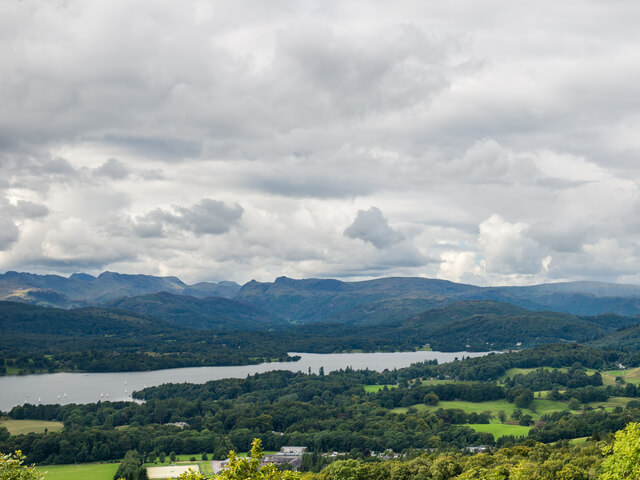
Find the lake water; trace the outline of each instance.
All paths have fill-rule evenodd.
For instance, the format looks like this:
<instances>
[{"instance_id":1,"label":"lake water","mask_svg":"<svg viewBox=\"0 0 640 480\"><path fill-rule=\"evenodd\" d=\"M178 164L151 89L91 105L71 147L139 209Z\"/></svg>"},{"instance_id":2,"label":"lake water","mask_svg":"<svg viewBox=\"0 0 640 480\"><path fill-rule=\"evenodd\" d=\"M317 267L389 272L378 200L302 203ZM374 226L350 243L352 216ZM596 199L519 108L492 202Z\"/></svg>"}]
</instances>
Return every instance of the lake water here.
<instances>
[{"instance_id":1,"label":"lake water","mask_svg":"<svg viewBox=\"0 0 640 480\"><path fill-rule=\"evenodd\" d=\"M302 358L295 362L276 362L241 366L197 367L138 372L96 373L63 373L0 377L0 411L8 411L14 406L26 403L39 404L47 404L90 403L100 401L130 401L132 392L147 387L170 383L204 383L208 381L226 378L242 378L253 374L276 370L283 370L308 372L309 368L316 374L321 366L326 373L348 367L381 371L385 369L404 368L414 363L437 359L439 363L449 362L456 358L484 356L485 352L445 352L421 351L411 352L327 354L291 353Z\"/></svg>"}]
</instances>

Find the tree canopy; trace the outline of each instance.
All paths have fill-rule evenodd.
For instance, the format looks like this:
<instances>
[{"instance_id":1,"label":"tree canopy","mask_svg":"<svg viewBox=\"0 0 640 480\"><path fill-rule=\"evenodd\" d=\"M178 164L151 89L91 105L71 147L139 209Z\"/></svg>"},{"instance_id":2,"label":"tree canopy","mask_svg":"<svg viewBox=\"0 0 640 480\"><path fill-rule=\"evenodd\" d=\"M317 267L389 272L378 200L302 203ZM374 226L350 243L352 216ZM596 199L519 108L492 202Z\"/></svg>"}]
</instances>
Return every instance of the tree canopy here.
<instances>
[{"instance_id":1,"label":"tree canopy","mask_svg":"<svg viewBox=\"0 0 640 480\"><path fill-rule=\"evenodd\" d=\"M14 453L6 454L0 454L0 479L5 480L41 480L45 477L36 471L34 466L23 465L26 457L19 450Z\"/></svg>"}]
</instances>

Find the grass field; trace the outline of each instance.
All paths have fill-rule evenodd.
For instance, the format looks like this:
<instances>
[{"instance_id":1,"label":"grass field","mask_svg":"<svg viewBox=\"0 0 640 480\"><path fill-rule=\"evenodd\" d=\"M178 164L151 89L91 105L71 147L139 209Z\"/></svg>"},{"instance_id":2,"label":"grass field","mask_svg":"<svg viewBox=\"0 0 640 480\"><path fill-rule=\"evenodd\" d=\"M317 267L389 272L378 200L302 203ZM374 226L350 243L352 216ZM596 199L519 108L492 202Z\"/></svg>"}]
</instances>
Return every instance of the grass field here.
<instances>
[{"instance_id":1,"label":"grass field","mask_svg":"<svg viewBox=\"0 0 640 480\"><path fill-rule=\"evenodd\" d=\"M436 407L429 407L423 404L414 405L413 407L420 411L429 410L435 411L440 408L446 409L455 408L461 409L467 413L490 411L496 418L500 409L506 413L507 417L510 417L516 407L514 403L509 403L504 399L495 401L479 402L453 401L441 401ZM532 403L532 409L523 409L523 412L531 415L534 420L539 419L541 415L552 412L566 410L567 404L562 402L540 399L535 399ZM408 409L404 407L394 408L393 411L399 413L405 413ZM494 418L493 422L498 422Z\"/></svg>"},{"instance_id":2,"label":"grass field","mask_svg":"<svg viewBox=\"0 0 640 480\"><path fill-rule=\"evenodd\" d=\"M46 472L44 479L47 480L112 480L118 468L119 464L115 463L113 464L91 464L69 465L59 465L38 467L37 470L42 473Z\"/></svg>"},{"instance_id":3,"label":"grass field","mask_svg":"<svg viewBox=\"0 0 640 480\"><path fill-rule=\"evenodd\" d=\"M491 433L497 439L503 436L512 435L516 437L528 435L529 431L532 427L528 427L516 425L500 424L465 424L468 426L478 432Z\"/></svg>"},{"instance_id":4,"label":"grass field","mask_svg":"<svg viewBox=\"0 0 640 480\"><path fill-rule=\"evenodd\" d=\"M199 462L200 473L207 475L213 475L213 471L211 467L211 463L209 461L205 461L203 462Z\"/></svg>"},{"instance_id":5,"label":"grass field","mask_svg":"<svg viewBox=\"0 0 640 480\"><path fill-rule=\"evenodd\" d=\"M381 390L386 386L390 389L396 388L396 385L364 385L365 392L368 393L373 393L377 392Z\"/></svg>"},{"instance_id":6,"label":"grass field","mask_svg":"<svg viewBox=\"0 0 640 480\"><path fill-rule=\"evenodd\" d=\"M0 427L6 427L12 435L17 435L31 433L44 433L45 427L50 432L55 432L63 429L64 427L62 423L58 422L34 420L24 420L2 419L0 421Z\"/></svg>"},{"instance_id":7,"label":"grass field","mask_svg":"<svg viewBox=\"0 0 640 480\"><path fill-rule=\"evenodd\" d=\"M628 402L632 400L632 398L624 397L611 397L605 402L593 402L586 404L594 408L604 407L607 411L611 411L616 407L620 407L624 408Z\"/></svg>"},{"instance_id":8,"label":"grass field","mask_svg":"<svg viewBox=\"0 0 640 480\"><path fill-rule=\"evenodd\" d=\"M636 368L624 370L612 370L601 372L602 377L604 385L614 385L616 377L622 377L626 383L631 383L636 385L640 384L640 367Z\"/></svg>"},{"instance_id":9,"label":"grass field","mask_svg":"<svg viewBox=\"0 0 640 480\"><path fill-rule=\"evenodd\" d=\"M571 445L581 445L589 441L590 437L580 437L570 440Z\"/></svg>"},{"instance_id":10,"label":"grass field","mask_svg":"<svg viewBox=\"0 0 640 480\"><path fill-rule=\"evenodd\" d=\"M512 378L516 375L521 374L525 374L529 373L538 369L539 368L513 368L506 370L504 374L498 378L498 382L502 383L507 377ZM563 367L561 368L545 367L541 367L545 370L550 371L555 370L568 371L568 369Z\"/></svg>"}]
</instances>

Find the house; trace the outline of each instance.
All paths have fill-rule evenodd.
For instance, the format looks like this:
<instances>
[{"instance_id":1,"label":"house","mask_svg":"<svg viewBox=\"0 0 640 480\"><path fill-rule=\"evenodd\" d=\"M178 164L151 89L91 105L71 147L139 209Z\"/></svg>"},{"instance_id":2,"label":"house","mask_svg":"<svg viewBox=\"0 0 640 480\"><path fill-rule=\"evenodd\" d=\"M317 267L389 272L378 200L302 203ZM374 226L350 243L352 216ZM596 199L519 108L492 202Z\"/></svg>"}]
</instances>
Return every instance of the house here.
<instances>
[{"instance_id":1,"label":"house","mask_svg":"<svg viewBox=\"0 0 640 480\"><path fill-rule=\"evenodd\" d=\"M471 446L465 447L465 450L473 454L482 453L486 453L486 452L490 451L490 447L486 445L480 445L478 446Z\"/></svg>"},{"instance_id":2,"label":"house","mask_svg":"<svg viewBox=\"0 0 640 480\"><path fill-rule=\"evenodd\" d=\"M163 425L175 426L181 429L183 429L190 426L189 425L189 424L185 422L170 422L172 423L167 423Z\"/></svg>"},{"instance_id":3,"label":"house","mask_svg":"<svg viewBox=\"0 0 640 480\"><path fill-rule=\"evenodd\" d=\"M307 447L295 446L284 446L278 453L270 455L265 455L262 460L263 463L272 463L277 465L280 464L287 463L291 465L292 469L297 471L301 467L302 461L302 456L307 452Z\"/></svg>"}]
</instances>

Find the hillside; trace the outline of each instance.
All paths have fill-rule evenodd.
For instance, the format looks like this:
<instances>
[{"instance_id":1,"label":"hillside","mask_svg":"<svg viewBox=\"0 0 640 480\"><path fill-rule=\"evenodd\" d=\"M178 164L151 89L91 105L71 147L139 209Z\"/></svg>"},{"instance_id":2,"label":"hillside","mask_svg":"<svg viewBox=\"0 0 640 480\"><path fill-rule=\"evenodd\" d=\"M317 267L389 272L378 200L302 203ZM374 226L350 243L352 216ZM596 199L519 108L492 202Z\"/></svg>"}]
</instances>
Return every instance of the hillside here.
<instances>
[{"instance_id":1,"label":"hillside","mask_svg":"<svg viewBox=\"0 0 640 480\"><path fill-rule=\"evenodd\" d=\"M390 303L381 303L385 300L411 298L429 305L440 304L447 299L480 290L478 287L441 280L422 278L387 278L358 282L343 282L336 280L314 279L296 280L285 277L279 277L272 283L262 283L254 281L245 284L234 299L251 304L265 311L294 323L309 323L327 320L336 315L341 314L340 323L364 323L362 311L357 308L371 304L366 316L381 309L387 311L386 316L397 317L401 315L389 307ZM354 320L347 312L353 310ZM401 310L405 309L406 305L399 304Z\"/></svg>"},{"instance_id":2,"label":"hillside","mask_svg":"<svg viewBox=\"0 0 640 480\"><path fill-rule=\"evenodd\" d=\"M489 301L462 301L440 308L432 309L400 323L398 327L398 333L423 340L437 350L479 350L527 347L548 343L569 342L581 342L603 336L623 326L637 325L639 319L612 315L591 317L582 317L562 313L529 311L513 305Z\"/></svg>"},{"instance_id":3,"label":"hillside","mask_svg":"<svg viewBox=\"0 0 640 480\"><path fill-rule=\"evenodd\" d=\"M640 350L640 325L639 325L628 328L622 328L607 335L600 337L589 342L592 345L599 348L608 348L627 351L636 351Z\"/></svg>"},{"instance_id":4,"label":"hillside","mask_svg":"<svg viewBox=\"0 0 640 480\"><path fill-rule=\"evenodd\" d=\"M268 342L256 336L255 331L218 331L191 329L178 327L163 320L121 310L94 307L69 310L36 306L22 303L1 301L0 309L0 367L8 366L24 373L59 370L70 371L80 370L91 371L133 371L208 365L242 365L250 363L259 363L265 359L288 359L286 352L275 332ZM0 368L0 376L6 371Z\"/></svg>"},{"instance_id":5,"label":"hillside","mask_svg":"<svg viewBox=\"0 0 640 480\"><path fill-rule=\"evenodd\" d=\"M42 307L15 302L1 301L0 306L0 328L3 332L3 336L22 334L49 335L58 337L65 336L76 337L132 335L142 335L159 332L172 328L167 323L126 311L100 308L84 308L69 310Z\"/></svg>"},{"instance_id":6,"label":"hillside","mask_svg":"<svg viewBox=\"0 0 640 480\"><path fill-rule=\"evenodd\" d=\"M126 297L110 301L104 306L124 310L161 319L175 326L202 329L232 330L255 329L261 330L275 327L282 323L253 306L236 301L220 297L212 297L201 299L186 295L179 295L163 292L133 297Z\"/></svg>"}]
</instances>

